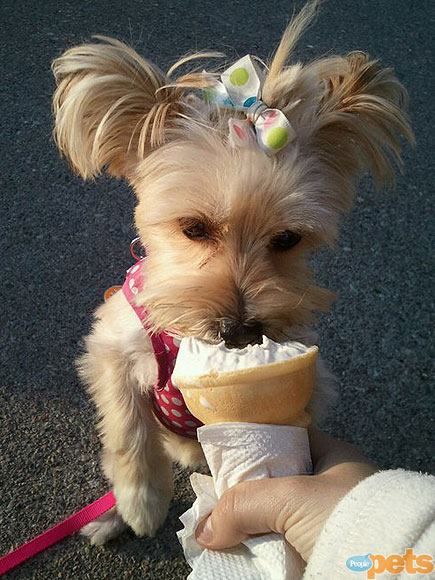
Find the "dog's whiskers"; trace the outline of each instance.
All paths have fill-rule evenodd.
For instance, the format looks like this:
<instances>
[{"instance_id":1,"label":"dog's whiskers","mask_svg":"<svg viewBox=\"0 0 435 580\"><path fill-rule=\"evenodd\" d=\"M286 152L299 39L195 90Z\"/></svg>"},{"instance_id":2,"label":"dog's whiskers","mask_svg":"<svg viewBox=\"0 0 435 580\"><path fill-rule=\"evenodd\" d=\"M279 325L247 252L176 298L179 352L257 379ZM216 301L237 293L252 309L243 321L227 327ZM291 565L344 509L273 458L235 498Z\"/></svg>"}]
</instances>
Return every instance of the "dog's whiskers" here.
<instances>
[{"instance_id":1,"label":"dog's whiskers","mask_svg":"<svg viewBox=\"0 0 435 580\"><path fill-rule=\"evenodd\" d=\"M300 297L297 303L290 308L292 310L294 310L299 307L302 303L307 293L308 293L309 287L306 287L303 293Z\"/></svg>"}]
</instances>

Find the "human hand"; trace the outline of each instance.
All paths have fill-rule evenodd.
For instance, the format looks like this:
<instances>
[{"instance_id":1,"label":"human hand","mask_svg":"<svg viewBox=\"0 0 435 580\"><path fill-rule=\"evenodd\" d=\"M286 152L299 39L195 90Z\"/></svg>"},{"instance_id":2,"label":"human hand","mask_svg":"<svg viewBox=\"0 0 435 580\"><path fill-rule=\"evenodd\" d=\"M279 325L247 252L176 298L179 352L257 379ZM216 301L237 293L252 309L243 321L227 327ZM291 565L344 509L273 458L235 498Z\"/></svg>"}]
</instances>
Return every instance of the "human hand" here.
<instances>
[{"instance_id":1,"label":"human hand","mask_svg":"<svg viewBox=\"0 0 435 580\"><path fill-rule=\"evenodd\" d=\"M231 488L225 492L209 517L202 521L197 528L196 535L198 543L209 549L222 549L235 546L251 535L275 532L282 534L285 538L302 556L307 561L325 523L337 504L356 484L376 471L376 467L371 463L353 446L345 442L335 439L316 429L311 429L309 433L314 475L308 476L297 476L246 481Z\"/></svg>"}]
</instances>

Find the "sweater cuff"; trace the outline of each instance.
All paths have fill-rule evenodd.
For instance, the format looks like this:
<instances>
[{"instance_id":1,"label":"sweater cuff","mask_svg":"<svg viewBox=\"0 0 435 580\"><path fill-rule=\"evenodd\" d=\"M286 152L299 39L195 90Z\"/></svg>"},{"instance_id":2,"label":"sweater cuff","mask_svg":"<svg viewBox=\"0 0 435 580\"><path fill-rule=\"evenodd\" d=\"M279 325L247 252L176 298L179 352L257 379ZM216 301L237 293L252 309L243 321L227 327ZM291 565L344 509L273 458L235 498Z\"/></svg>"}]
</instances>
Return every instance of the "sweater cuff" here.
<instances>
[{"instance_id":1,"label":"sweater cuff","mask_svg":"<svg viewBox=\"0 0 435 580\"><path fill-rule=\"evenodd\" d=\"M349 558L371 554L377 554L387 557L394 554L403 555L407 548L412 548L415 554L430 554L433 558L435 549L435 477L424 474L399 469L379 472L363 480L340 501L328 519L315 546L306 568L304 579L334 578L334 580L347 579L352 576L351 568L346 565Z\"/></svg>"}]
</instances>

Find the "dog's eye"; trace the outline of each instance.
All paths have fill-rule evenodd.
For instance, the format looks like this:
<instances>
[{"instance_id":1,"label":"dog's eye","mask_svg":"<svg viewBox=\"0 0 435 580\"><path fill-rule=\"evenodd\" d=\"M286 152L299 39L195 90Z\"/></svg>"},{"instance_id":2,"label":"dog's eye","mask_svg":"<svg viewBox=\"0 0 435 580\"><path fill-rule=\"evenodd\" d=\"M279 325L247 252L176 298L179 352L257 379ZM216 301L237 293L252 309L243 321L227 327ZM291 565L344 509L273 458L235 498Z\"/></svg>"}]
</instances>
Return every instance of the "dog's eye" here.
<instances>
[{"instance_id":1,"label":"dog's eye","mask_svg":"<svg viewBox=\"0 0 435 580\"><path fill-rule=\"evenodd\" d=\"M193 219L181 219L180 222L180 226L184 235L189 239L199 241L204 240L208 240L210 237L210 233L206 223L202 221Z\"/></svg>"},{"instance_id":2,"label":"dog's eye","mask_svg":"<svg viewBox=\"0 0 435 580\"><path fill-rule=\"evenodd\" d=\"M290 249L299 243L302 238L302 236L296 232L285 230L273 236L270 242L270 245L273 250L280 251L285 251Z\"/></svg>"}]
</instances>

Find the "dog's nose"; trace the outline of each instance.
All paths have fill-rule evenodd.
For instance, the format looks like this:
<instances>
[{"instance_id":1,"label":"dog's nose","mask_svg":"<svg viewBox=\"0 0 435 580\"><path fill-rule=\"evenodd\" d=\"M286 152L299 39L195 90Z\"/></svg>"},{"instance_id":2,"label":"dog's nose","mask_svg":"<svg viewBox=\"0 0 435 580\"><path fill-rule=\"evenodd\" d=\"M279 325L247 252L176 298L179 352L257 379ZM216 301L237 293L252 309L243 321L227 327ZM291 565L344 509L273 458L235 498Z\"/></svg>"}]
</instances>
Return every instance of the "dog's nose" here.
<instances>
[{"instance_id":1,"label":"dog's nose","mask_svg":"<svg viewBox=\"0 0 435 580\"><path fill-rule=\"evenodd\" d=\"M263 327L260 321L253 321L246 323L236 320L228 318L223 318L219 324L219 332L220 336L224 341L227 348L242 348L250 344L260 344L262 341Z\"/></svg>"}]
</instances>

